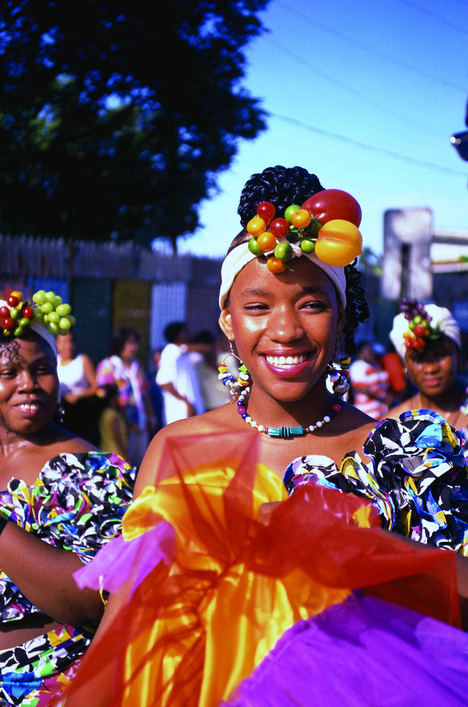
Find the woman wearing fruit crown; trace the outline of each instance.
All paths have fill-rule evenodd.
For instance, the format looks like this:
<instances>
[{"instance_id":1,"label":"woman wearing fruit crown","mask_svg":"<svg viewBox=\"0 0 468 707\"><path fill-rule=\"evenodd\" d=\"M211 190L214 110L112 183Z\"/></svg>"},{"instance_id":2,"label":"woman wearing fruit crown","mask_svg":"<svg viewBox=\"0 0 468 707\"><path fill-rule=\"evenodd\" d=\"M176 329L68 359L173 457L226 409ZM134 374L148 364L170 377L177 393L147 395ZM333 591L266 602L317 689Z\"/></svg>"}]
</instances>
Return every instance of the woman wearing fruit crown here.
<instances>
[{"instance_id":1,"label":"woman wearing fruit crown","mask_svg":"<svg viewBox=\"0 0 468 707\"><path fill-rule=\"evenodd\" d=\"M54 333L68 331L73 321L69 306L53 293L38 292L33 297L33 302L25 301L21 292L13 291L6 301L0 301L0 680L0 704L29 705L48 704L54 686L63 674L87 649L103 612L103 600L99 592L88 590L80 591L73 580L73 572L91 559L100 547L119 533L123 514L131 499L135 471L118 456L99 452L87 442L62 429L52 421L58 400L57 353Z\"/></svg>"},{"instance_id":2,"label":"woman wearing fruit crown","mask_svg":"<svg viewBox=\"0 0 468 707\"><path fill-rule=\"evenodd\" d=\"M316 176L301 168L274 167L252 177L243 189L239 210L243 229L233 242L222 268L220 325L242 361L237 382L223 365L219 374L231 391L234 403L166 427L156 435L147 452L137 479L136 497L123 522L123 538L109 544L88 567L76 574L80 586L103 587L113 594L98 634L64 697L67 707L91 702L95 705L250 705L406 705L416 700L425 705L465 703L468 684L468 636L450 625L459 621L455 552L440 552L437 545L465 552L463 508L456 505L466 486L465 467L457 436L436 414L378 423L340 399L346 388L346 373L339 364L342 341L349 351L354 328L367 312L353 261L360 251L360 207L352 196L339 190L324 190ZM421 543L405 541L383 530L395 530ZM452 514L448 530L441 521L444 508ZM445 494L438 509L442 486Z\"/></svg>"},{"instance_id":3,"label":"woman wearing fruit crown","mask_svg":"<svg viewBox=\"0 0 468 707\"><path fill-rule=\"evenodd\" d=\"M411 409L431 409L438 413L465 438L465 456L468 456L468 392L464 383L459 378L462 361L462 346L460 328L449 309L432 304L425 304L413 300L403 299L401 305L401 312L394 318L390 338L405 365L408 378L416 390L414 395L389 411L389 417L397 418Z\"/></svg>"}]
</instances>

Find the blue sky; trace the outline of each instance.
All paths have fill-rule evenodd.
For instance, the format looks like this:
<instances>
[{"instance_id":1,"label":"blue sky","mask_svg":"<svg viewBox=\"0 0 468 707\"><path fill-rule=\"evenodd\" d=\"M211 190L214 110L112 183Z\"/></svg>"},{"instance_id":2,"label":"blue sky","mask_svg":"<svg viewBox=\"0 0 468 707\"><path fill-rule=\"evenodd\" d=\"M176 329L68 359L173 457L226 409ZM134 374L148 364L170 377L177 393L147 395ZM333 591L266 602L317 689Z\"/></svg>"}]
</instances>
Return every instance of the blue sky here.
<instances>
[{"instance_id":1,"label":"blue sky","mask_svg":"<svg viewBox=\"0 0 468 707\"><path fill-rule=\"evenodd\" d=\"M468 162L463 162L449 142L451 133L464 130L465 103L468 97L468 37L466 0L296 0L272 0L261 16L267 31L248 45L246 52L248 64L244 85L258 98L269 115L266 130L254 141L240 141L238 153L230 168L218 176L219 193L201 205L200 216L203 225L195 235L180 243L181 251L220 257L240 227L236 210L241 188L251 174L271 165L301 165L318 175L324 187L346 189L358 199L364 212L361 228L365 244L377 253L382 253L384 210L401 207L431 207L436 228L468 228Z\"/></svg>"}]
</instances>

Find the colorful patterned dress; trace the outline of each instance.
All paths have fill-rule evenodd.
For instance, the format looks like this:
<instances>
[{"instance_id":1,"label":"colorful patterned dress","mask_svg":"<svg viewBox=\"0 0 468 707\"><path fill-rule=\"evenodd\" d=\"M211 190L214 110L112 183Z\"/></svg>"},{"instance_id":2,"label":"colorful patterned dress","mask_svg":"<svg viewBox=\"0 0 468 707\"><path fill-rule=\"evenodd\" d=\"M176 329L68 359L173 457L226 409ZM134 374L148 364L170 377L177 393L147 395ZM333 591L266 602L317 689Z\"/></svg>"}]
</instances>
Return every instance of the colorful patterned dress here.
<instances>
[{"instance_id":1,"label":"colorful patterned dress","mask_svg":"<svg viewBox=\"0 0 468 707\"><path fill-rule=\"evenodd\" d=\"M169 438L153 484L146 487L124 516L123 536L106 546L91 564L75 573L79 586L105 587L115 594L113 620L92 645L66 692L78 704L116 704L127 707L216 707L220 704L253 707L322 705L344 707L465 705L468 692L468 634L460 631L455 554L403 543L392 533L381 533L382 526L416 537L427 544L465 552L468 482L459 437L439 416L423 411L421 415L383 422L374 429L363 448L372 463L366 467L355 452L346 456L340 470L329 458L309 456L293 461L285 482L292 494L288 499L280 477L257 461L258 434L252 432ZM276 501L270 515L262 516L262 507Z\"/></svg>"},{"instance_id":2,"label":"colorful patterned dress","mask_svg":"<svg viewBox=\"0 0 468 707\"><path fill-rule=\"evenodd\" d=\"M2 515L47 543L75 553L85 565L89 563L99 549L120 534L122 517L131 500L136 471L115 454L90 452L78 454L64 452L46 463L33 487L18 479L12 478L6 490L0 492L0 506ZM26 707L47 704L52 690L63 672L86 651L95 632L87 627L64 626L32 639L19 646L0 651L0 704L11 704ZM42 615L41 610L32 604L5 574L0 573L0 618L3 624L14 626L14 622L33 615Z\"/></svg>"},{"instance_id":3,"label":"colorful patterned dress","mask_svg":"<svg viewBox=\"0 0 468 707\"><path fill-rule=\"evenodd\" d=\"M394 531L417 541L444 549L452 549L468 557L468 477L462 436L447 424L443 418L432 410L410 410L400 415L400 420L386 419L378 423L364 444L363 451L371 461L371 465L365 465L356 451L346 455L339 468L331 459L314 455L297 458L288 466L283 481L289 493L305 483L313 483L369 499L378 511L383 529Z\"/></svg>"}]
</instances>

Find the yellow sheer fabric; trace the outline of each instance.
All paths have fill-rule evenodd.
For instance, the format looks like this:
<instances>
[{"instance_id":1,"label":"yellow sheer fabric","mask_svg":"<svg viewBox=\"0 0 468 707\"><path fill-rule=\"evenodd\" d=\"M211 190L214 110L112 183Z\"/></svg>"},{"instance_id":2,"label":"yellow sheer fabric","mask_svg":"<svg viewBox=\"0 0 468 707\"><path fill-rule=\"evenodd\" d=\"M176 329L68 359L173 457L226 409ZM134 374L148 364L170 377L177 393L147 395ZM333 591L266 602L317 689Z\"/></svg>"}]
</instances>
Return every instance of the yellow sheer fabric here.
<instances>
[{"instance_id":1,"label":"yellow sheer fabric","mask_svg":"<svg viewBox=\"0 0 468 707\"><path fill-rule=\"evenodd\" d=\"M145 489L125 517L124 537L130 540L152 528L159 517L168 521L176 531L176 559L167 579L175 588L176 600L160 613L156 622L145 627L137 639L128 646L125 659L125 682L124 699L129 704L150 705L156 693L160 696L159 705L194 704L191 681L181 693L177 703L173 702L172 688L173 678L192 652L198 652L203 643L204 671L196 678L199 705L215 705L227 698L236 685L251 672L270 651L284 631L297 621L319 612L333 603L342 601L349 593L349 589L327 588L314 581L298 568L280 577L259 574L256 565L262 561L249 541L249 528L232 527L225 505L225 491L234 476L234 467L228 465L216 468L207 464L184 472L182 481L190 493L190 511L181 501L181 481L179 477L163 480L157 489L151 486ZM251 519L257 526L255 519L262 504L287 498L281 479L270 470L260 464L251 496ZM137 669L144 652L151 654L151 662L146 662L141 670ZM170 648L165 640L167 636L178 636ZM245 532L246 537L240 548L238 535ZM208 525L203 533L204 521ZM164 684L170 688L166 693Z\"/></svg>"}]
</instances>

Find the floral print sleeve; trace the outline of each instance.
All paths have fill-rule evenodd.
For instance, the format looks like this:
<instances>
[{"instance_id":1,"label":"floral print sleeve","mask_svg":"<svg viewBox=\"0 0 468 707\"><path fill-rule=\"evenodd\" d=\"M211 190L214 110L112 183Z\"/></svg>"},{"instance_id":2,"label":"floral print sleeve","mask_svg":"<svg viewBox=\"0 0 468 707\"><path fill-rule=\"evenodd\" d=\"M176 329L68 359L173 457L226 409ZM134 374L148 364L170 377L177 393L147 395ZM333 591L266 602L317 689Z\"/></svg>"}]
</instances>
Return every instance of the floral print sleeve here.
<instances>
[{"instance_id":1,"label":"floral print sleeve","mask_svg":"<svg viewBox=\"0 0 468 707\"><path fill-rule=\"evenodd\" d=\"M47 462L34 485L28 487L23 481L14 478L9 483L7 489L0 493L0 508L2 515L47 543L75 553L83 563L88 563L106 542L120 534L122 518L132 498L136 470L114 453L89 452L80 454L65 453L57 456ZM22 594L6 575L0 572L0 621L14 621L32 613L41 613Z\"/></svg>"},{"instance_id":2,"label":"floral print sleeve","mask_svg":"<svg viewBox=\"0 0 468 707\"><path fill-rule=\"evenodd\" d=\"M355 451L346 455L339 468L328 457L307 456L296 459L288 466L284 478L285 486L291 494L297 486L307 483L319 484L370 499L379 512L382 526L420 542L454 550L468 557L468 475L463 449L463 438L435 412L427 410L411 411L402 414L399 421L386 419L376 425L363 446L364 453L372 462L366 465Z\"/></svg>"}]
</instances>

